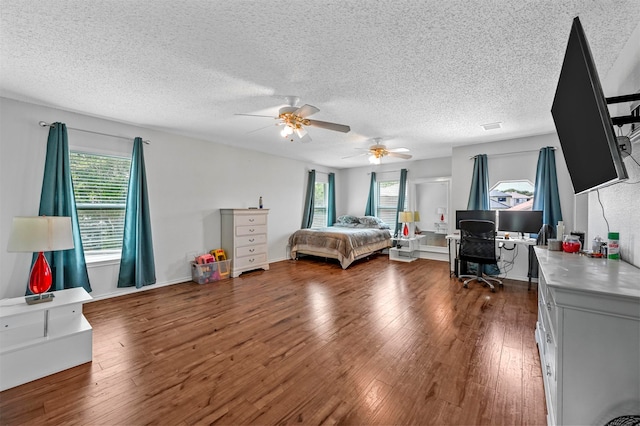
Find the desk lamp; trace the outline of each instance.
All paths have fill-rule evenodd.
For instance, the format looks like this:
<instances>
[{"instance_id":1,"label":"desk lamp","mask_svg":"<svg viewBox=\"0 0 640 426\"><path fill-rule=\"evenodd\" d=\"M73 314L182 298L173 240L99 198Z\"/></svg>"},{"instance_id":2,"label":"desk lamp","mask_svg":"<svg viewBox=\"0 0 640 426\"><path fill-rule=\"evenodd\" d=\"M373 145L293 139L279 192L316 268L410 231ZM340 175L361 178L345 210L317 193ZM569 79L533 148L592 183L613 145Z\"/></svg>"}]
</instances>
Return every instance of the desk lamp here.
<instances>
[{"instance_id":1,"label":"desk lamp","mask_svg":"<svg viewBox=\"0 0 640 426\"><path fill-rule=\"evenodd\" d=\"M14 217L7 249L8 252L35 252L39 253L30 273L29 284L29 289L36 296L27 296L25 300L29 304L51 301L54 297L42 295L50 289L52 282L52 275L50 266L43 252L63 250L74 248L73 238L70 217L50 216L38 216L36 217Z\"/></svg>"}]
</instances>

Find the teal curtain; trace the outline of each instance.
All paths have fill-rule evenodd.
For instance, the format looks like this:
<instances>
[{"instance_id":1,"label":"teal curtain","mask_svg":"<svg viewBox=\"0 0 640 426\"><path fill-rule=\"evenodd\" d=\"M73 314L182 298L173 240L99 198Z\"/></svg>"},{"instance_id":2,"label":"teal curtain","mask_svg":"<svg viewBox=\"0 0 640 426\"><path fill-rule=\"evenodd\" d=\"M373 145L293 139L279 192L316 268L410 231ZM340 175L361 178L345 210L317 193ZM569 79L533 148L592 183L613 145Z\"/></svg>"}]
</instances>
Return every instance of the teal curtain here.
<instances>
[{"instance_id":1,"label":"teal curtain","mask_svg":"<svg viewBox=\"0 0 640 426\"><path fill-rule=\"evenodd\" d=\"M490 197L488 171L488 162L486 153L475 156L473 174L467 209L470 210L490 210ZM493 276L499 275L500 271L497 264L487 264L482 267L485 274ZM477 267L477 264L468 263L468 267L470 271Z\"/></svg>"},{"instance_id":2,"label":"teal curtain","mask_svg":"<svg viewBox=\"0 0 640 426\"><path fill-rule=\"evenodd\" d=\"M533 210L543 210L543 224L550 225L552 234L555 235L555 231L558 221L562 221L562 216L558 186L555 158L555 152L553 147L545 147L540 150L536 172L536 178L534 188L534 193Z\"/></svg>"},{"instance_id":3,"label":"teal curtain","mask_svg":"<svg viewBox=\"0 0 640 426\"><path fill-rule=\"evenodd\" d=\"M470 210L490 210L490 199L487 158L487 154L480 154L475 157L473 174L467 209Z\"/></svg>"},{"instance_id":4,"label":"teal curtain","mask_svg":"<svg viewBox=\"0 0 640 426\"><path fill-rule=\"evenodd\" d=\"M335 191L335 173L328 173L328 195L327 218L327 226L333 226L336 220L336 214Z\"/></svg>"},{"instance_id":5,"label":"teal curtain","mask_svg":"<svg viewBox=\"0 0 640 426\"><path fill-rule=\"evenodd\" d=\"M370 182L369 193L366 208L364 214L366 216L376 216L375 196L376 192L376 176L375 172L371 172L371 178Z\"/></svg>"},{"instance_id":6,"label":"teal curtain","mask_svg":"<svg viewBox=\"0 0 640 426\"><path fill-rule=\"evenodd\" d=\"M305 198L305 202L302 221L301 228L302 229L310 228L312 226L314 213L314 206L315 184L315 170L311 170L308 174L307 188Z\"/></svg>"},{"instance_id":7,"label":"teal curtain","mask_svg":"<svg viewBox=\"0 0 640 426\"><path fill-rule=\"evenodd\" d=\"M407 169L401 169L400 175L399 186L398 200L396 214L396 224L394 236L400 236L400 230L402 225L397 219L399 215L399 212L404 211L406 192Z\"/></svg>"},{"instance_id":8,"label":"teal curtain","mask_svg":"<svg viewBox=\"0 0 640 426\"><path fill-rule=\"evenodd\" d=\"M64 123L56 122L50 126L47 144L47 148L39 211L39 215L52 216L67 216L71 218L74 245L74 249L44 253L50 265L53 277L51 291L61 290L68 288L83 287L88 293L92 291L89 280L81 237L69 161L69 155L67 129ZM34 254L32 264L38 255ZM27 295L31 294L27 286Z\"/></svg>"},{"instance_id":9,"label":"teal curtain","mask_svg":"<svg viewBox=\"0 0 640 426\"><path fill-rule=\"evenodd\" d=\"M139 136L134 139L126 206L123 243L117 287L134 287L138 288L156 283L155 267L146 176L142 140Z\"/></svg>"}]
</instances>

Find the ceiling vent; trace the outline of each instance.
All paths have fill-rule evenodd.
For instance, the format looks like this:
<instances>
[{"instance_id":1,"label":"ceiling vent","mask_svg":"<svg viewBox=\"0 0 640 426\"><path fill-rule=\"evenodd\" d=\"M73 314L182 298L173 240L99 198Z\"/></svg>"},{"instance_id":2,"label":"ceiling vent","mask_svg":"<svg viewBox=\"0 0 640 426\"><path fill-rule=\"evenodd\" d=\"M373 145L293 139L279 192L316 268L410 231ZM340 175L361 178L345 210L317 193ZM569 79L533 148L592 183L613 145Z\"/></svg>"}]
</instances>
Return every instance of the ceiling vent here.
<instances>
[{"instance_id":1,"label":"ceiling vent","mask_svg":"<svg viewBox=\"0 0 640 426\"><path fill-rule=\"evenodd\" d=\"M486 131L492 130L499 129L502 127L502 123L500 122L494 122L496 123L492 123L482 124L481 127Z\"/></svg>"}]
</instances>

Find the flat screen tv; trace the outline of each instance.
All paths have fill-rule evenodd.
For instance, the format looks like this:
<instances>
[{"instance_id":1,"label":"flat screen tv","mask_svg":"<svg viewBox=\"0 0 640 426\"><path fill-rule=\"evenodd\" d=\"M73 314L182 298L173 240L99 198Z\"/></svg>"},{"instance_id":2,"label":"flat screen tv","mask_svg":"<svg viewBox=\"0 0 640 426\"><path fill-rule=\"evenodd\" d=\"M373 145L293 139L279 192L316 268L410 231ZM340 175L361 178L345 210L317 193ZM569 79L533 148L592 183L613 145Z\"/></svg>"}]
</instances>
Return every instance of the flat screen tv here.
<instances>
[{"instance_id":1,"label":"flat screen tv","mask_svg":"<svg viewBox=\"0 0 640 426\"><path fill-rule=\"evenodd\" d=\"M524 233L538 233L543 225L543 212L535 210L534 211L502 210L498 210L498 230L500 231Z\"/></svg>"},{"instance_id":2,"label":"flat screen tv","mask_svg":"<svg viewBox=\"0 0 640 426\"><path fill-rule=\"evenodd\" d=\"M456 210L456 229L460 229L459 224L460 220L488 220L496 223L496 211L492 210Z\"/></svg>"},{"instance_id":3,"label":"flat screen tv","mask_svg":"<svg viewBox=\"0 0 640 426\"><path fill-rule=\"evenodd\" d=\"M616 136L598 75L586 37L578 17L573 22L551 111L571 180L576 194L587 192L629 178L616 140Z\"/></svg>"}]
</instances>

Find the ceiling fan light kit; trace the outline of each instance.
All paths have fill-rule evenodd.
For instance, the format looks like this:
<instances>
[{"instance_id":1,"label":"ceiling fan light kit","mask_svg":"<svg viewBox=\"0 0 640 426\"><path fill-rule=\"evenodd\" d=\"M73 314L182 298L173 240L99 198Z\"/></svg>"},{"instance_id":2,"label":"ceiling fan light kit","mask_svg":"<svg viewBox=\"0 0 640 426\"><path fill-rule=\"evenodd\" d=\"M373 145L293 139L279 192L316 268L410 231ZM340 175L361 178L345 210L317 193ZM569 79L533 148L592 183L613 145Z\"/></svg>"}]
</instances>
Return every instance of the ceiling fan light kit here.
<instances>
[{"instance_id":1,"label":"ceiling fan light kit","mask_svg":"<svg viewBox=\"0 0 640 426\"><path fill-rule=\"evenodd\" d=\"M294 105L300 100L295 96L284 96L285 100L290 104L279 109L277 117L272 117L280 121L276 124L284 126L280 133L281 137L288 138L293 142L292 136L295 132L301 142L310 142L311 138L308 133L305 127L316 127L346 133L350 132L350 127L346 125L310 119L308 117L320 111L317 107L307 104L298 107ZM242 114L235 114L238 115L264 117L264 115Z\"/></svg>"}]
</instances>

